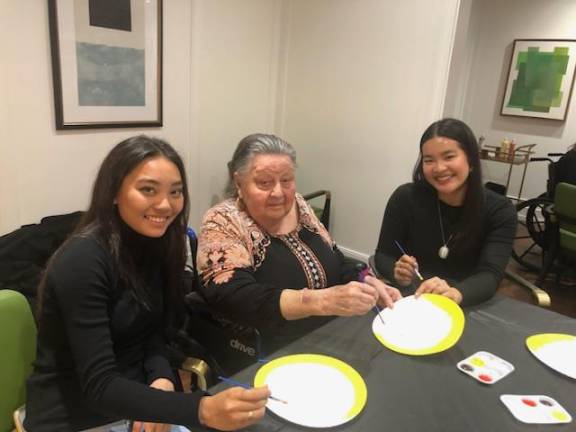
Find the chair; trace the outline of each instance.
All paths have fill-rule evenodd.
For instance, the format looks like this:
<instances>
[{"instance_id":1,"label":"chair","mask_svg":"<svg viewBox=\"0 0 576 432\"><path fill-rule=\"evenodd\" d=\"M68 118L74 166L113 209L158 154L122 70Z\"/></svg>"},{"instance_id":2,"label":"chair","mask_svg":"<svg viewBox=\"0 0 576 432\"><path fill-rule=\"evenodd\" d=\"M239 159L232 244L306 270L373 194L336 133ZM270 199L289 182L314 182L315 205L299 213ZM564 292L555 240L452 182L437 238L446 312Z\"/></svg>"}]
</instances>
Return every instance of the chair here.
<instances>
[{"instance_id":1,"label":"chair","mask_svg":"<svg viewBox=\"0 0 576 432\"><path fill-rule=\"evenodd\" d=\"M30 307L25 297L17 291L2 289L0 293L0 416L0 432L11 431L15 425L19 432L23 429L18 422L14 425L14 420L19 418L25 399L25 382L31 371L36 352L36 327Z\"/></svg>"},{"instance_id":2,"label":"chair","mask_svg":"<svg viewBox=\"0 0 576 432\"><path fill-rule=\"evenodd\" d=\"M171 366L175 369L187 372L196 378L195 385L201 390L206 391L211 384L212 369L207 361L208 353L204 346L188 335L187 331L190 326L188 316L186 315L182 324L177 328L169 328L169 342L167 346L168 356ZM192 228L188 227L186 231L187 240L186 245L186 252L187 258L184 270L183 283L187 294L195 290L195 285L198 280L198 275L196 265L197 239L196 233Z\"/></svg>"},{"instance_id":3,"label":"chair","mask_svg":"<svg viewBox=\"0 0 576 432\"><path fill-rule=\"evenodd\" d=\"M187 317L187 325L178 335L176 342L177 349L188 359L192 358L201 359L206 363L205 374L205 382L209 386L215 383L218 376L230 376L261 359L263 355L260 333L254 328L240 326L236 324L224 322L216 317L202 296L197 291L187 294L185 301L188 312ZM186 360L182 363L186 364Z\"/></svg>"},{"instance_id":4,"label":"chair","mask_svg":"<svg viewBox=\"0 0 576 432\"><path fill-rule=\"evenodd\" d=\"M553 226L550 230L550 248L545 254L543 267L535 285L541 285L550 271L555 261L559 258L560 261L556 275L556 284L558 284L564 267L562 263L571 263L573 268L576 261L576 185L560 182L556 187L554 197L554 205L552 217L551 216Z\"/></svg>"},{"instance_id":5,"label":"chair","mask_svg":"<svg viewBox=\"0 0 576 432\"><path fill-rule=\"evenodd\" d=\"M177 368L193 374L196 379L196 384L202 391L216 383L217 376L222 375L229 376L258 360L262 354L259 331L252 328L245 328L235 325L226 325L215 317L211 309L202 296L197 285L199 282L196 264L197 238L193 229L188 228L187 259L184 280L186 294L185 303L187 312L185 321L181 327L174 332L168 347L170 355L171 364Z\"/></svg>"},{"instance_id":6,"label":"chair","mask_svg":"<svg viewBox=\"0 0 576 432\"><path fill-rule=\"evenodd\" d=\"M312 201L318 198L323 196L325 197L324 202L322 206L318 206L317 200L311 203L312 208L318 218L322 223L327 230L329 230L330 216L331 196L331 192L326 190L320 190L304 195L303 198L307 201Z\"/></svg>"}]
</instances>

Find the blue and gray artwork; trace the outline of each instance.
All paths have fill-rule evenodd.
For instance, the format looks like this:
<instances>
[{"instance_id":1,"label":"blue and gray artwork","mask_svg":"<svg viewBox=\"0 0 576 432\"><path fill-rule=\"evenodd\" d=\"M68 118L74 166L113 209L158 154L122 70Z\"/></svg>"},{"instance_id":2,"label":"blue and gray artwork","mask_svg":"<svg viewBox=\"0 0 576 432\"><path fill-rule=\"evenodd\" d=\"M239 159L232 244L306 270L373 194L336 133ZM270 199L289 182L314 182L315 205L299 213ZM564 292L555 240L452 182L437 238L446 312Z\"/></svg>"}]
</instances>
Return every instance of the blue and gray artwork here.
<instances>
[{"instance_id":1,"label":"blue and gray artwork","mask_svg":"<svg viewBox=\"0 0 576 432\"><path fill-rule=\"evenodd\" d=\"M128 48L77 42L76 47L78 75L79 106L145 106L145 53L143 49Z\"/></svg>"}]
</instances>

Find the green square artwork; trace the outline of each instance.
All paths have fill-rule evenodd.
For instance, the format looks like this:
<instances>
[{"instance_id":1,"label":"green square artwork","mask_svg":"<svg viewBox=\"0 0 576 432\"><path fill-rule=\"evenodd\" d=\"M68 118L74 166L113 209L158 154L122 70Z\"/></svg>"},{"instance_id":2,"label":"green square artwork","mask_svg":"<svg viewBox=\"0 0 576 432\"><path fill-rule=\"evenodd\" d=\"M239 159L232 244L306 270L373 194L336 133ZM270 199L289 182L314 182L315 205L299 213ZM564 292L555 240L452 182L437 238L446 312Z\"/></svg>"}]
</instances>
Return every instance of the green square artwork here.
<instances>
[{"instance_id":1,"label":"green square artwork","mask_svg":"<svg viewBox=\"0 0 576 432\"><path fill-rule=\"evenodd\" d=\"M515 40L514 50L503 107L502 114L521 115L557 119L564 119L571 91L576 53L574 51L576 41L530 40Z\"/></svg>"},{"instance_id":2,"label":"green square artwork","mask_svg":"<svg viewBox=\"0 0 576 432\"><path fill-rule=\"evenodd\" d=\"M556 47L553 52L541 52L538 47L529 47L527 51L519 53L516 67L518 74L513 83L512 92L508 103L509 107L521 108L526 111L549 112L551 107L559 107L562 98L561 83L566 74L566 70L568 62L568 49L564 47Z\"/></svg>"}]
</instances>

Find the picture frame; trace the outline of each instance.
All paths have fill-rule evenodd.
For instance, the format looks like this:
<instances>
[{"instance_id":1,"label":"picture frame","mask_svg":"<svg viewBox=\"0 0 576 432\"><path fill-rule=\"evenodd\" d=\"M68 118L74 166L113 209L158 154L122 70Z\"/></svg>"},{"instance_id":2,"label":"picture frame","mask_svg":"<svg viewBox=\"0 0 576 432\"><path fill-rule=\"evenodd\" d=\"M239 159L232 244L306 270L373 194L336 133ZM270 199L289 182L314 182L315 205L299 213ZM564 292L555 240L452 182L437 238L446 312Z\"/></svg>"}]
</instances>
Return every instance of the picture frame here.
<instances>
[{"instance_id":1,"label":"picture frame","mask_svg":"<svg viewBox=\"0 0 576 432\"><path fill-rule=\"evenodd\" d=\"M502 103L501 114L514 116L539 118L564 121L566 117L571 98L576 64L576 40L564 39L514 39L512 55L510 61L506 86Z\"/></svg>"},{"instance_id":2,"label":"picture frame","mask_svg":"<svg viewBox=\"0 0 576 432\"><path fill-rule=\"evenodd\" d=\"M56 130L98 128L157 127L163 126L162 113L162 0L48 0L49 23L53 79Z\"/></svg>"}]
</instances>

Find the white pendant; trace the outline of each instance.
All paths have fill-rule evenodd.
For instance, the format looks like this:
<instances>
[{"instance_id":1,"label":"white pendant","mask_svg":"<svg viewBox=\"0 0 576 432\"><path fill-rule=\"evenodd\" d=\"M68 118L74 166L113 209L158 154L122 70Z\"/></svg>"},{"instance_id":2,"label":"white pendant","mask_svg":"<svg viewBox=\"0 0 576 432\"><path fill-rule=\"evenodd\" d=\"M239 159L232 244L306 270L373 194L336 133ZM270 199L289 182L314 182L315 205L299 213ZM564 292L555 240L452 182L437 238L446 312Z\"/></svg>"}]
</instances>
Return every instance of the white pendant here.
<instances>
[{"instance_id":1,"label":"white pendant","mask_svg":"<svg viewBox=\"0 0 576 432\"><path fill-rule=\"evenodd\" d=\"M438 254L441 259L445 259L448 257L449 253L449 248L445 245L443 245L443 246L439 248Z\"/></svg>"}]
</instances>

